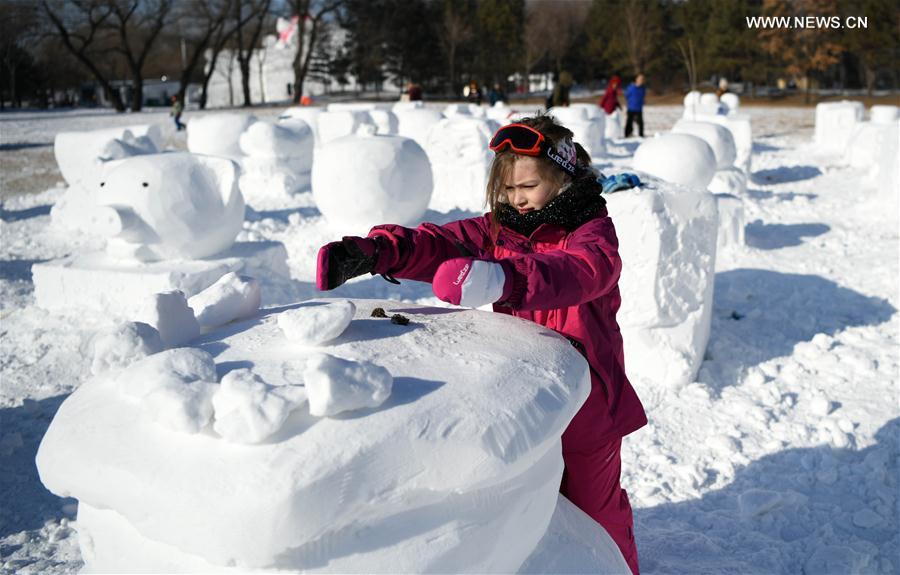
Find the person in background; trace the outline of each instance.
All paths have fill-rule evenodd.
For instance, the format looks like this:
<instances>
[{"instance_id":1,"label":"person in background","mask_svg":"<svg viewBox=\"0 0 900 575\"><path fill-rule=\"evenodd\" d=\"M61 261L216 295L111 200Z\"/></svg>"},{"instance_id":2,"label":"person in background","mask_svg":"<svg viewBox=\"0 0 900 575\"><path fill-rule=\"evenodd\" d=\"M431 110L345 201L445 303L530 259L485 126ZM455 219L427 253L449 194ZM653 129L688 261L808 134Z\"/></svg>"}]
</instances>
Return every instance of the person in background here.
<instances>
[{"instance_id":1,"label":"person in background","mask_svg":"<svg viewBox=\"0 0 900 575\"><path fill-rule=\"evenodd\" d=\"M469 83L464 89L464 95L469 102L480 106L482 102L483 96L482 90L479 86L477 81L473 79Z\"/></svg>"},{"instance_id":2,"label":"person in background","mask_svg":"<svg viewBox=\"0 0 900 575\"><path fill-rule=\"evenodd\" d=\"M177 95L173 95L171 99L172 105L171 109L170 114L173 118L176 126L176 130L179 131L183 130L186 126L181 122L181 118L183 111L183 106Z\"/></svg>"},{"instance_id":3,"label":"person in background","mask_svg":"<svg viewBox=\"0 0 900 575\"><path fill-rule=\"evenodd\" d=\"M316 287L320 290L333 290L352 278L367 274L380 274L387 280L406 279L432 283L433 294L446 303L473 308L493 304L493 311L536 322L561 334L588 362L591 384L590 394L562 435L563 474L559 491L604 528L614 540L634 575L639 573L638 553L633 532L633 516L627 493L620 485L622 439L648 423L643 406L626 375L622 336L615 316L622 302L618 283L622 268L614 224L607 211L602 185L586 150L573 140L573 133L550 116L538 115L498 129L488 147L495 153L486 188L487 215L442 224L423 223L415 229L391 224L373 227L366 238L349 236L321 247L317 259ZM624 173L611 184L632 187Z\"/></svg>"},{"instance_id":4,"label":"person in background","mask_svg":"<svg viewBox=\"0 0 900 575\"><path fill-rule=\"evenodd\" d=\"M567 71L562 71L559 75L559 79L552 93L550 103L553 105L547 107L566 107L570 105L570 90L574 82L572 75Z\"/></svg>"},{"instance_id":5,"label":"person in background","mask_svg":"<svg viewBox=\"0 0 900 575\"><path fill-rule=\"evenodd\" d=\"M410 81L407 85L406 95L408 96L408 101L420 101L423 99L422 88L417 84Z\"/></svg>"},{"instance_id":6,"label":"person in background","mask_svg":"<svg viewBox=\"0 0 900 575\"><path fill-rule=\"evenodd\" d=\"M600 101L599 105L604 111L608 115L612 114L621 107L618 97L621 85L621 78L617 75L613 75L607 85L605 92Z\"/></svg>"},{"instance_id":7,"label":"person in background","mask_svg":"<svg viewBox=\"0 0 900 575\"><path fill-rule=\"evenodd\" d=\"M721 98L722 95L728 92L728 82L726 78L722 77L718 83L718 87L715 93L717 97Z\"/></svg>"},{"instance_id":8,"label":"person in background","mask_svg":"<svg viewBox=\"0 0 900 575\"><path fill-rule=\"evenodd\" d=\"M633 122L637 123L639 137L644 138L644 125L642 111L645 99L646 87L644 86L645 78L643 74L639 73L633 83L629 84L625 91L625 96L627 104L627 115L625 131L625 138L630 137L633 131Z\"/></svg>"},{"instance_id":9,"label":"person in background","mask_svg":"<svg viewBox=\"0 0 900 575\"><path fill-rule=\"evenodd\" d=\"M492 106L499 102L506 102L506 95L499 83L495 82L492 87L488 94L489 104Z\"/></svg>"}]
</instances>

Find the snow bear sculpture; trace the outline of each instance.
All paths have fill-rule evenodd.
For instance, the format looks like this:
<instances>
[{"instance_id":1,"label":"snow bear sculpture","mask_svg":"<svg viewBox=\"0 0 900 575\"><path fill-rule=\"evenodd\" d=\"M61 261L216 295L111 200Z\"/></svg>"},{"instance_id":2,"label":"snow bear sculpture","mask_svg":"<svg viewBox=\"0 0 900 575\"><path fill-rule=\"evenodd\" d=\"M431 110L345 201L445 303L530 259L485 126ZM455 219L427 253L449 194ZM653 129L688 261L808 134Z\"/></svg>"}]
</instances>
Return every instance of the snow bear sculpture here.
<instances>
[{"instance_id":1,"label":"snow bear sculpture","mask_svg":"<svg viewBox=\"0 0 900 575\"><path fill-rule=\"evenodd\" d=\"M103 230L108 238L107 253L114 257L147 261L171 259L199 259L217 254L231 247L242 225L244 214L244 201L237 184L238 168L232 160L186 153L168 153L140 156L124 160L100 184L98 202L105 213Z\"/></svg>"}]
</instances>

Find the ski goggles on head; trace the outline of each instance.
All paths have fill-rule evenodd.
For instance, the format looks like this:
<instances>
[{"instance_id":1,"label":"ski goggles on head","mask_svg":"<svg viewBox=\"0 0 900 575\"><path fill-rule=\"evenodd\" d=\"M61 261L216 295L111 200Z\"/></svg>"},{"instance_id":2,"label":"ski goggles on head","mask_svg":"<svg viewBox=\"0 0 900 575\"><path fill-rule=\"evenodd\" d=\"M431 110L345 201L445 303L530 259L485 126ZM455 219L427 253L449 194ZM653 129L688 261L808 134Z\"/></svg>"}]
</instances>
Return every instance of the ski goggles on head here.
<instances>
[{"instance_id":1,"label":"ski goggles on head","mask_svg":"<svg viewBox=\"0 0 900 575\"><path fill-rule=\"evenodd\" d=\"M531 156L538 156L542 151L545 139L541 133L534 129L523 124L514 123L500 128L494 135L490 141L489 148L496 153L502 151L508 146L514 153Z\"/></svg>"},{"instance_id":2,"label":"ski goggles on head","mask_svg":"<svg viewBox=\"0 0 900 575\"><path fill-rule=\"evenodd\" d=\"M578 173L576 148L570 138L566 138L558 143L556 148L548 144L542 134L536 130L524 124L510 124L499 129L490 141L489 148L497 154L508 146L514 153L530 156L538 156L544 154L568 174L574 177Z\"/></svg>"}]
</instances>

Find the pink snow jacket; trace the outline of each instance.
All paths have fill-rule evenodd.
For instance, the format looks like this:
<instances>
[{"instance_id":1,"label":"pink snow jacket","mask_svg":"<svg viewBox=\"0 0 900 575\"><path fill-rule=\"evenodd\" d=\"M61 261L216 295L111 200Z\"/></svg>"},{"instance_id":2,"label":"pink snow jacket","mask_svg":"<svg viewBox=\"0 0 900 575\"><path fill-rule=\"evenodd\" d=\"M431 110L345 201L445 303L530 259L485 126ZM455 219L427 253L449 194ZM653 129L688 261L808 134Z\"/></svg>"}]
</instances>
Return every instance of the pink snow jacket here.
<instances>
[{"instance_id":1,"label":"pink snow jacket","mask_svg":"<svg viewBox=\"0 0 900 575\"><path fill-rule=\"evenodd\" d=\"M623 340L615 315L621 304L618 281L622 265L618 252L618 242L613 223L601 198L597 212L574 229L561 224L541 223L527 236L504 225L492 230L490 214L440 225L424 223L415 229L394 225L377 226L370 231L369 237L384 236L393 247L394 259L387 267L395 277L430 283L438 266L448 259L471 255L483 259L500 261L513 283L512 296L494 306L494 311L530 320L561 333L585 356L591 368L591 390L588 398L563 435L563 450L590 452L606 442L620 438L642 427L647 421L642 404L627 378L624 366ZM599 198L599 188L593 192Z\"/></svg>"}]
</instances>

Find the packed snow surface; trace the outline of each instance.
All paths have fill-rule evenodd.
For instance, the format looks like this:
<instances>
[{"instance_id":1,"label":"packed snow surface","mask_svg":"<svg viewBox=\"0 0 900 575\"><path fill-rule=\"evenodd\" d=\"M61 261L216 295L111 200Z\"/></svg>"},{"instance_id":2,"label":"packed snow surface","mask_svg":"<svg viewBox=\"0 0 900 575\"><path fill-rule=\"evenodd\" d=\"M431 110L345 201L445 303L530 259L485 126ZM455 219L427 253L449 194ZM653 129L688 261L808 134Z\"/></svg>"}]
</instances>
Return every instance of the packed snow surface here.
<instances>
[{"instance_id":1,"label":"packed snow surface","mask_svg":"<svg viewBox=\"0 0 900 575\"><path fill-rule=\"evenodd\" d=\"M104 529L87 523L97 557L87 567L99 570L157 570L176 559L170 554L148 558L140 541L177 547L187 567L199 560L222 567L343 572L514 572L530 556L545 533L557 504L562 461L559 437L590 391L588 365L564 338L542 327L506 315L470 310L452 310L375 300L354 300L356 316L342 336L324 349L303 349L285 337L276 320L281 313L327 301L264 310L257 318L205 336L195 347L168 350L86 382L63 403L41 444L36 460L42 481L56 494L74 497L89 509L114 511L133 528L135 544L103 551ZM371 316L375 306L411 318L406 325Z\"/></svg>"},{"instance_id":2,"label":"packed snow surface","mask_svg":"<svg viewBox=\"0 0 900 575\"><path fill-rule=\"evenodd\" d=\"M714 151L705 140L692 134L668 133L659 134L642 142L633 156L633 168L667 181L694 189L705 190L714 176L716 169L716 157Z\"/></svg>"},{"instance_id":3,"label":"packed snow surface","mask_svg":"<svg viewBox=\"0 0 900 575\"><path fill-rule=\"evenodd\" d=\"M815 112L809 109L742 107L739 113L752 123L752 170L740 202L745 215L745 242L717 249L709 341L695 380L671 387L634 380L651 422L623 441L623 482L635 511L635 532L643 573L896 573L900 565L898 514L898 314L898 204L900 129L895 119L885 146L878 150L878 181L867 178L867 170L844 165L839 154L814 145ZM102 249L95 238L50 226L49 209L64 195L61 188L44 191L62 180L52 154L55 134L141 124L172 125L167 110L125 115L88 110L4 113L0 121L3 202L0 225L0 570L18 573L72 573L89 564L108 564L121 556L114 550L127 548L156 571L224 569L144 534L121 512L51 495L41 483L34 463L37 447L63 400L90 378L97 334L114 327L92 315L64 316L36 307L31 263ZM206 288L230 270L259 279L264 307L312 298L317 247L335 239L308 191L277 198L249 213L233 249L262 243L281 246L210 274ZM542 541L521 570L530 573L588 573L617 555L597 559L612 543L602 530L561 498ZM277 425L282 409L248 380L232 398L236 442L214 438L223 450L265 449L285 428L254 445L246 441ZM398 312L414 303L437 305L429 285L404 281L400 287L366 275L336 290L337 298L380 298L407 301ZM249 368L246 358L221 357L168 361L183 374L163 385L222 388L222 362L233 373ZM172 352L155 353L152 331L123 327L121 348L106 347L107 374ZM186 406L180 424L195 424L211 412L215 426L215 399L198 392L191 399L162 391L155 408ZM596 166L606 173L630 170L638 140L612 140ZM648 134L668 131L685 111L680 107L647 106L644 111ZM219 435L207 419L204 433L168 430L145 404L140 419L157 431L203 443ZM408 388L401 372L384 363L395 379L391 395L378 410L409 409L411 404L396 405ZM440 223L472 214L432 209L422 217ZM139 291L154 275L136 281L115 301L140 300ZM168 130L167 146L185 148L185 133ZM610 213L623 239L626 223L610 202ZM103 298L102 284L118 277L104 274L90 294ZM117 390L139 406L142 389ZM253 109L254 114L274 120L282 110ZM350 327L341 345L363 344ZM308 107L290 111L312 119L321 108ZM324 420L342 426L353 412ZM307 408L304 403L288 414L287 425ZM456 360L481 361L483 349ZM214 115L187 111L187 122ZM187 457L179 448L166 454L181 462ZM492 407L500 413L506 408L506 396ZM626 368L631 371L637 360L626 353ZM305 360L287 372L302 375ZM206 483L186 483L186 494ZM378 326L401 329L382 318ZM222 330L245 329L235 322ZM462 351L448 341L447 352ZM508 348L504 333L497 344ZM409 353L402 345L391 352Z\"/></svg>"}]
</instances>

